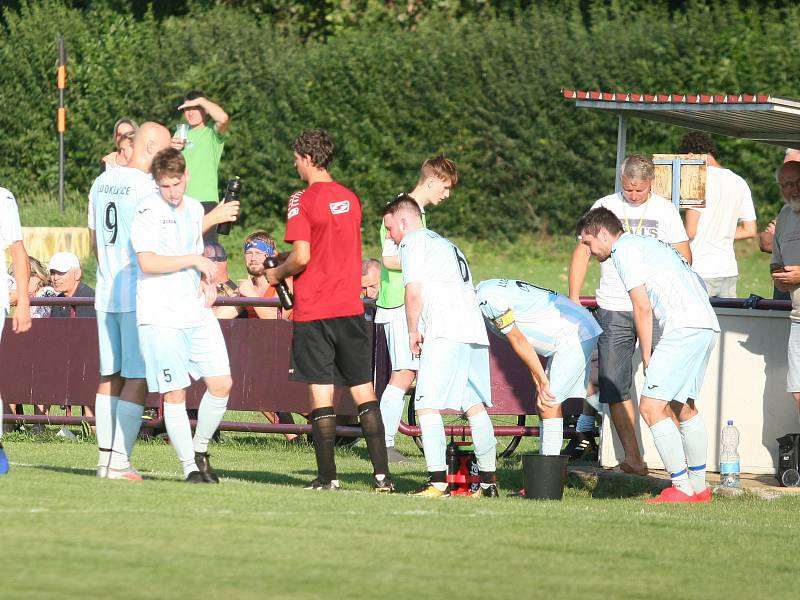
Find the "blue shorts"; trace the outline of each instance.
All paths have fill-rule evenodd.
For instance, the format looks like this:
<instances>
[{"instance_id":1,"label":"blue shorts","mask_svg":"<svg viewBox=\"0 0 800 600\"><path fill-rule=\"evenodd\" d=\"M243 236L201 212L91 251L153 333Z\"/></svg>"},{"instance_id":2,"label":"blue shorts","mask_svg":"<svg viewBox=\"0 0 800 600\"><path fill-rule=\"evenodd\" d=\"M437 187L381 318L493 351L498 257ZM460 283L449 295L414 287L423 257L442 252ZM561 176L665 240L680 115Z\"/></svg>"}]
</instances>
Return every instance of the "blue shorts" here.
<instances>
[{"instance_id":1,"label":"blue shorts","mask_svg":"<svg viewBox=\"0 0 800 600\"><path fill-rule=\"evenodd\" d=\"M487 407L492 407L489 371L489 350L488 346L451 341L443 338L423 341L415 395L415 409L457 410L465 412L475 405L482 403Z\"/></svg>"},{"instance_id":2,"label":"blue shorts","mask_svg":"<svg viewBox=\"0 0 800 600\"><path fill-rule=\"evenodd\" d=\"M230 371L227 349L217 319L209 312L209 317L201 326L181 329L154 325L140 325L139 329L142 351L145 357L147 382L149 391L162 393L188 388L191 383L190 377L196 380L202 377L229 375Z\"/></svg>"},{"instance_id":3,"label":"blue shorts","mask_svg":"<svg viewBox=\"0 0 800 600\"><path fill-rule=\"evenodd\" d=\"M146 374L144 359L141 352L136 322L136 311L122 312L103 312L98 310L96 314L99 351L100 376L108 376L119 372L123 378L144 378Z\"/></svg>"},{"instance_id":4,"label":"blue shorts","mask_svg":"<svg viewBox=\"0 0 800 600\"><path fill-rule=\"evenodd\" d=\"M404 369L416 371L419 369L419 359L413 356L410 349L407 321L404 317L384 323L384 330L391 363L391 367L393 371Z\"/></svg>"},{"instance_id":5,"label":"blue shorts","mask_svg":"<svg viewBox=\"0 0 800 600\"><path fill-rule=\"evenodd\" d=\"M689 399L697 400L703 381L709 358L719 334L710 329L680 328L663 335L654 350L648 367L645 373L645 380L641 395L659 400L685 402Z\"/></svg>"},{"instance_id":6,"label":"blue shorts","mask_svg":"<svg viewBox=\"0 0 800 600\"><path fill-rule=\"evenodd\" d=\"M546 369L550 385L550 390L556 398L555 403L561 403L570 398L584 398L590 379L592 356L597 346L599 336L577 343L568 345L564 347L560 346L550 358Z\"/></svg>"}]
</instances>

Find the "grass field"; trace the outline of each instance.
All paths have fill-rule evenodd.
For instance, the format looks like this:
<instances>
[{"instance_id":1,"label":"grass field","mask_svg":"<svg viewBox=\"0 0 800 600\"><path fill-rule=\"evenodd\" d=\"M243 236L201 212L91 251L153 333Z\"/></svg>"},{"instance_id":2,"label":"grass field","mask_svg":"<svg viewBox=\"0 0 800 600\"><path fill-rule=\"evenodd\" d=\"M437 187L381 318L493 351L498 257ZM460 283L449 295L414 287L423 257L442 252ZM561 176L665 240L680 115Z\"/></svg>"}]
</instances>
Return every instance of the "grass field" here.
<instances>
[{"instance_id":1,"label":"grass field","mask_svg":"<svg viewBox=\"0 0 800 600\"><path fill-rule=\"evenodd\" d=\"M288 447L279 436L226 435L223 442L212 446L214 462L223 479L219 486L191 485L179 481L179 465L171 448L160 442L139 443L134 458L147 480L138 483L97 480L93 475L96 453L91 440L74 442L9 434L5 444L12 461L12 472L0 479L0 512L3 516L0 597L6 599L127 598L583 598L787 598L794 595L798 496L765 501L752 496L717 499L709 505L651 506L642 501L650 495L646 484L596 487L571 477L563 502L514 499L420 499L401 494L379 497L369 491L370 470L362 440L353 450L338 450L337 459L344 490L338 493L308 492L299 488L314 476L313 449ZM425 463L405 438L400 447L415 459L394 469L400 492L420 485ZM500 486L506 491L520 486L520 468L514 457L499 466Z\"/></svg>"}]
</instances>

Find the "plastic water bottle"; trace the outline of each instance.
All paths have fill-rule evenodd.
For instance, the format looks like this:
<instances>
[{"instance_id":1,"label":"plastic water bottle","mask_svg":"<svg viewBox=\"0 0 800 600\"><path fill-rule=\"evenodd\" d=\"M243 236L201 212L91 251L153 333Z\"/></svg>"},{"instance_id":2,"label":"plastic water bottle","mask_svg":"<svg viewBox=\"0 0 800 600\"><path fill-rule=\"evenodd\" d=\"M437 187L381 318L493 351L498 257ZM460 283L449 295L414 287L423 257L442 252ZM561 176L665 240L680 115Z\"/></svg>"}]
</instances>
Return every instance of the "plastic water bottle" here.
<instances>
[{"instance_id":1,"label":"plastic water bottle","mask_svg":"<svg viewBox=\"0 0 800 600\"><path fill-rule=\"evenodd\" d=\"M732 420L728 420L726 426L722 429L721 436L720 471L720 485L724 488L741 488L740 473L740 460L738 452L739 434L738 430L734 425Z\"/></svg>"}]
</instances>

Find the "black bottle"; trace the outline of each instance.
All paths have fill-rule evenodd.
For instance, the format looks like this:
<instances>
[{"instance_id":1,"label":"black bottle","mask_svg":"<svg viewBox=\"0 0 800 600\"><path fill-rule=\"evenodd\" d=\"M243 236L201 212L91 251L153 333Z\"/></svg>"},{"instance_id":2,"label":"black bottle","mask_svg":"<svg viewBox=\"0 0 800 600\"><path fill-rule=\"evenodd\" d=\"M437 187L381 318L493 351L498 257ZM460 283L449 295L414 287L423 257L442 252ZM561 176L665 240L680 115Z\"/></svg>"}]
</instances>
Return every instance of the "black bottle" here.
<instances>
[{"instance_id":1,"label":"black bottle","mask_svg":"<svg viewBox=\"0 0 800 600\"><path fill-rule=\"evenodd\" d=\"M281 281L275 286L279 300L283 309L286 310L291 310L293 307L293 297L285 281ZM275 257L269 256L264 260L264 267L269 269L277 267L278 263Z\"/></svg>"},{"instance_id":2,"label":"black bottle","mask_svg":"<svg viewBox=\"0 0 800 600\"><path fill-rule=\"evenodd\" d=\"M241 181L237 176L228 182L223 202L237 201L240 199ZM224 223L219 223L216 227L217 234L224 235L229 235L230 233L232 222L226 222Z\"/></svg>"}]
</instances>

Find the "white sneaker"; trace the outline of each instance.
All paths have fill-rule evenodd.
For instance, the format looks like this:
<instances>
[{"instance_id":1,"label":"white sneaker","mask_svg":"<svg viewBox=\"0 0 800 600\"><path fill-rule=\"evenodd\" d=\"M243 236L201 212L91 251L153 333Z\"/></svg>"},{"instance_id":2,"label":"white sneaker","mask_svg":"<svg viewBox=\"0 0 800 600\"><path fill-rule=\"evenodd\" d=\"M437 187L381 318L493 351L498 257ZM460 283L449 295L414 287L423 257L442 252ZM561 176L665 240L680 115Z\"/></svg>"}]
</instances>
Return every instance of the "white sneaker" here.
<instances>
[{"instance_id":1,"label":"white sneaker","mask_svg":"<svg viewBox=\"0 0 800 600\"><path fill-rule=\"evenodd\" d=\"M60 430L55 434L59 437L62 437L68 440L73 441L77 441L77 436L70 430L66 426L62 426Z\"/></svg>"},{"instance_id":2,"label":"white sneaker","mask_svg":"<svg viewBox=\"0 0 800 600\"><path fill-rule=\"evenodd\" d=\"M108 466L106 477L111 480L121 480L140 481L143 479L141 474L132 467L129 467L125 469L115 469Z\"/></svg>"}]
</instances>

